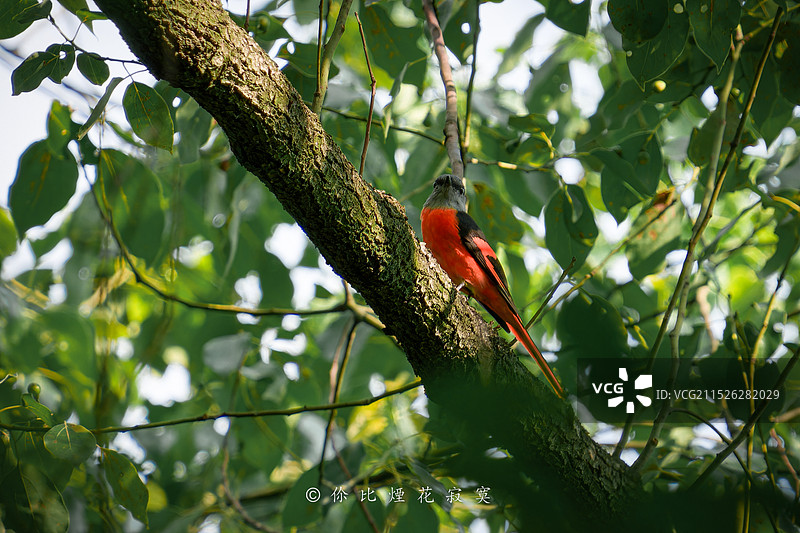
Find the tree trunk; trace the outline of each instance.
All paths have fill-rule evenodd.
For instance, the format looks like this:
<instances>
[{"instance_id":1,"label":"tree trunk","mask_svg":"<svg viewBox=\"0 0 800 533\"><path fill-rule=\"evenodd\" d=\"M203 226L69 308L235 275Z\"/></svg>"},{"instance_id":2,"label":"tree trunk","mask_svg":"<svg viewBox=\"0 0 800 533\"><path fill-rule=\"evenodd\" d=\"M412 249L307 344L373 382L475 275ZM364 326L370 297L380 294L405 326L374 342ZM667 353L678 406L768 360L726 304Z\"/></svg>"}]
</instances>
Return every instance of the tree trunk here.
<instances>
[{"instance_id":1,"label":"tree trunk","mask_svg":"<svg viewBox=\"0 0 800 533\"><path fill-rule=\"evenodd\" d=\"M612 458L584 432L569 405L557 399L545 384L533 378L495 332L452 286L446 275L420 245L398 200L364 182L266 52L231 20L218 1L206 0L95 0L99 7L118 27L126 43L154 75L189 93L215 118L226 133L236 158L271 190L334 269L362 295L402 347L415 372L422 378L429 398L443 409L459 439L470 447L506 449L514 459L489 459L485 453L452 459L449 468L492 478L511 463L519 486L504 487L502 498L519 503L522 520L534 522L544 531L592 528L615 522L638 504L642 487L623 462Z\"/></svg>"}]
</instances>

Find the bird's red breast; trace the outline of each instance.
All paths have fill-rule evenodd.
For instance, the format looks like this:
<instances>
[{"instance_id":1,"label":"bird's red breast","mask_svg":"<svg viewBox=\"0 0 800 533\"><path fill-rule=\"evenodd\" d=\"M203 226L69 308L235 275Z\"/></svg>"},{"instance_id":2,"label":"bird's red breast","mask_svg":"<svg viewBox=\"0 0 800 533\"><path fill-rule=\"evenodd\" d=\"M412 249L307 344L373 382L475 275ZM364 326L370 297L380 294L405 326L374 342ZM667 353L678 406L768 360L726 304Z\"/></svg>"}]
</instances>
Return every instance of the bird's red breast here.
<instances>
[{"instance_id":1,"label":"bird's red breast","mask_svg":"<svg viewBox=\"0 0 800 533\"><path fill-rule=\"evenodd\" d=\"M467 250L461 243L458 226L457 211L453 209L432 209L424 208L421 217L423 239L431 252L448 275L455 284L474 281L480 273L475 271L478 266Z\"/></svg>"}]
</instances>

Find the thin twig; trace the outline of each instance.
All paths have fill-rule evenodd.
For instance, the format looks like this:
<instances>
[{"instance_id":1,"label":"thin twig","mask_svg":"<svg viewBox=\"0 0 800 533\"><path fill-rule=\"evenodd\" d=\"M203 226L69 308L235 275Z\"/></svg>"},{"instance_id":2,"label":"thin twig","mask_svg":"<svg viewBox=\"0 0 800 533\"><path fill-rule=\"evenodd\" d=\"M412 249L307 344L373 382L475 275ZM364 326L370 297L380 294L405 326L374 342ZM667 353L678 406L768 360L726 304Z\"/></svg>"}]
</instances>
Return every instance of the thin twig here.
<instances>
[{"instance_id":1,"label":"thin twig","mask_svg":"<svg viewBox=\"0 0 800 533\"><path fill-rule=\"evenodd\" d=\"M352 0L343 0L341 4L335 25L327 42L320 51L318 47L317 78L317 87L311 109L319 116L328 86L328 80L334 52L345 30L345 24L352 4ZM320 27L319 31L318 42L322 43L322 5L325 0L320 0Z\"/></svg>"},{"instance_id":2,"label":"thin twig","mask_svg":"<svg viewBox=\"0 0 800 533\"><path fill-rule=\"evenodd\" d=\"M659 331L651 349L651 359L656 355L673 310L677 302L677 297L683 284L688 282L688 278L694 262L694 251L704 231L713 215L713 210L722 188L729 167L736 153L737 148L758 88L761 76L776 36L778 26L784 10L779 7L776 12L771 33L762 53L761 58L755 72L754 80L750 90L747 102L741 114L739 122L724 163L715 181L714 188L705 198L691 237L687 247L687 253L675 289L669 303ZM722 141L725 125L724 119L726 111L727 101L733 81L740 51L743 43L740 39L733 53L729 77L719 99L718 107L721 117L718 139L719 143L716 143L710 160L710 176L714 175L711 170L715 170L718 159L718 154Z\"/></svg>"},{"instance_id":3,"label":"thin twig","mask_svg":"<svg viewBox=\"0 0 800 533\"><path fill-rule=\"evenodd\" d=\"M485 166L496 166L502 169L511 170L517 170L525 172L537 172L552 169L555 159L537 167L526 165L521 165L504 161L497 160L493 161L480 159L473 157L468 157L466 161L471 164L479 164Z\"/></svg>"},{"instance_id":4,"label":"thin twig","mask_svg":"<svg viewBox=\"0 0 800 533\"><path fill-rule=\"evenodd\" d=\"M688 415L696 419L701 422L717 434L721 441L727 445L731 444L731 440L726 436L706 418L688 409L673 407L670 410L670 414L675 413L680 413ZM746 475L750 476L751 474L745 467L744 462L736 451L734 449L733 454L741 466Z\"/></svg>"},{"instance_id":5,"label":"thin twig","mask_svg":"<svg viewBox=\"0 0 800 533\"><path fill-rule=\"evenodd\" d=\"M403 393L421 386L421 380L417 379L411 383L370 398L346 402L313 406L300 406L286 409L237 412L222 412L215 414L205 414L193 417L188 417L159 422L148 423L131 426L112 426L88 430L96 435L107 433L120 433L164 427L215 420L222 418L253 418L273 416L291 416L296 414L370 405L387 397ZM46 432L50 430L51 426L32 427L0 423L0 428L14 431L37 432Z\"/></svg>"},{"instance_id":6,"label":"thin twig","mask_svg":"<svg viewBox=\"0 0 800 533\"><path fill-rule=\"evenodd\" d=\"M554 302L548 306L542 317L553 309L577 290L598 273L605 265L608 261L633 240L637 238L645 232L647 228L658 220L678 201L677 198L672 198L657 215L647 222L635 233L626 237L599 262L595 267Z\"/></svg>"},{"instance_id":7,"label":"thin twig","mask_svg":"<svg viewBox=\"0 0 800 533\"><path fill-rule=\"evenodd\" d=\"M440 67L440 74L445 88L446 112L444 129L446 150L451 163L452 173L460 178L464 178L464 167L461 154L461 148L459 137L457 99L457 94L443 36L434 7L431 0L423 0L423 6L432 40L435 53L439 61Z\"/></svg>"},{"instance_id":8,"label":"thin twig","mask_svg":"<svg viewBox=\"0 0 800 533\"><path fill-rule=\"evenodd\" d=\"M244 508L239 500L233 493L230 487L230 481L228 475L228 468L230 455L228 447L232 426L229 421L228 431L226 431L222 444L223 458L221 466L221 474L223 489L228 502L241 517L243 521L255 529L267 533L277 533L277 531L254 519ZM240 386L242 376L241 371L247 357L244 353L240 358L229 400L229 408L235 405L235 399Z\"/></svg>"},{"instance_id":9,"label":"thin twig","mask_svg":"<svg viewBox=\"0 0 800 533\"><path fill-rule=\"evenodd\" d=\"M433 136L421 131L394 125L388 125L389 129L418 136L436 143L440 145L444 145L444 142L440 138ZM334 113L343 117L363 122L367 122L367 118L356 115L351 113L347 113L330 107L323 106L323 110ZM368 122L375 126L383 126L380 120L373 119ZM426 189L428 186L426 183Z\"/></svg>"},{"instance_id":10,"label":"thin twig","mask_svg":"<svg viewBox=\"0 0 800 533\"><path fill-rule=\"evenodd\" d=\"M753 426L761 417L772 400L770 399L764 399L759 404L744 426L726 448L719 452L713 462L706 468L692 485L689 490L700 487L705 481L738 446L746 437ZM780 389L788 377L800 356L800 346L798 346L781 374L773 386L774 389Z\"/></svg>"},{"instance_id":11,"label":"thin twig","mask_svg":"<svg viewBox=\"0 0 800 533\"><path fill-rule=\"evenodd\" d=\"M475 2L475 21L472 28L473 32L473 43L471 71L467 89L466 106L464 125L464 137L461 149L461 154L468 154L470 142L472 112L472 108L474 85L477 69L477 60L478 40L480 32L480 12L481 0Z\"/></svg>"},{"instance_id":12,"label":"thin twig","mask_svg":"<svg viewBox=\"0 0 800 533\"><path fill-rule=\"evenodd\" d=\"M671 347L670 356L670 368L665 387L668 390L672 390L676 381L680 364L680 335L685 315L690 284L686 283L682 288L675 324L670 334ZM658 443L657 438L661 431L672 408L672 400L670 396L662 405L654 420L650 435L643 449L632 466L632 470L637 471L643 466ZM616 448L620 449L623 442L622 438ZM632 417L627 417L626 426L628 425L628 421L632 422Z\"/></svg>"},{"instance_id":13,"label":"thin twig","mask_svg":"<svg viewBox=\"0 0 800 533\"><path fill-rule=\"evenodd\" d=\"M362 150L359 170L359 174L363 177L363 174L370 137L370 132L374 108L376 89L376 81L371 68L367 45L361 21L357 13L354 14L358 25L362 41L368 71L370 78L370 86L371 92L368 116L366 122L366 126L363 149Z\"/></svg>"},{"instance_id":14,"label":"thin twig","mask_svg":"<svg viewBox=\"0 0 800 533\"><path fill-rule=\"evenodd\" d=\"M263 316L286 315L308 316L345 311L347 307L345 303L340 303L328 308L320 309L297 310L288 308L277 308L255 309L233 305L209 303L192 301L167 292L159 288L137 269L129 252L122 241L115 227L112 227L112 233L128 266L132 272L137 283L141 284L163 299L175 302L189 308L223 312L248 314L252 316Z\"/></svg>"},{"instance_id":15,"label":"thin twig","mask_svg":"<svg viewBox=\"0 0 800 533\"><path fill-rule=\"evenodd\" d=\"M717 233L711 243L705 246L701 253L697 253L698 260L701 261L710 256L714 252L724 236L728 234L736 225L749 211L762 204L760 200L746 207L723 228Z\"/></svg>"},{"instance_id":16,"label":"thin twig","mask_svg":"<svg viewBox=\"0 0 800 533\"><path fill-rule=\"evenodd\" d=\"M753 344L752 351L749 358L754 362L758 354L758 349L769 326L770 319L775 306L777 295L782 284L785 279L786 273L792 258L794 254L790 254L785 263L779 275L775 289L771 294L761 327Z\"/></svg>"},{"instance_id":17,"label":"thin twig","mask_svg":"<svg viewBox=\"0 0 800 533\"><path fill-rule=\"evenodd\" d=\"M800 479L797 473L787 455L786 450L783 444L783 439L777 433L776 429L774 427L770 429L770 434L776 442L776 446L775 447L781 457L782 461L791 475L794 481L795 496L794 500L795 504L800 498Z\"/></svg>"},{"instance_id":18,"label":"thin twig","mask_svg":"<svg viewBox=\"0 0 800 533\"><path fill-rule=\"evenodd\" d=\"M713 209L720 194L727 171L734 156L757 91L758 85L775 38L778 26L783 13L782 8L777 8L771 33L762 53L754 78L746 104L742 112L736 132L730 143L730 149L715 181L713 191L704 198L701 212L693 229L693 233L687 247L687 253L680 274L657 335L650 351L650 362L647 370L652 368L673 311L678 301L679 295L683 294L694 263L694 251L704 231L713 215ZM719 98L718 111L721 115L719 131L712 151L709 175L714 177L724 132L726 107L743 41L739 40L732 54L729 76ZM662 425L654 424L646 446L634 464L634 468L640 468L654 451Z\"/></svg>"},{"instance_id":19,"label":"thin twig","mask_svg":"<svg viewBox=\"0 0 800 533\"><path fill-rule=\"evenodd\" d=\"M340 312L347 310L352 311L358 318L379 330L383 329L383 325L378 318L371 314L369 308L357 304L352 298L328 308L320 309L298 310L287 308L254 309L233 305L199 302L188 300L174 294L169 293L160 288L137 268L133 258L126 246L113 220L113 216L109 204L103 209L96 194L93 195L101 216L108 226L121 254L137 283L141 284L160 297L165 300L175 302L189 308L220 312L248 314L252 316L267 316L284 315L309 316ZM94 193L94 184L89 184Z\"/></svg>"},{"instance_id":20,"label":"thin twig","mask_svg":"<svg viewBox=\"0 0 800 533\"><path fill-rule=\"evenodd\" d=\"M730 444L731 441L708 420L701 416L687 409L679 408L672 408L671 413L682 413L691 416L700 421L716 433L719 438L726 444ZM742 468L743 472L751 484L755 484L751 470L747 468L744 462L735 450L733 454L736 459ZM765 510L775 532L779 531L776 524L775 519L769 509L769 505L764 505Z\"/></svg>"},{"instance_id":21,"label":"thin twig","mask_svg":"<svg viewBox=\"0 0 800 533\"><path fill-rule=\"evenodd\" d=\"M314 110L317 103L322 100L320 97L324 93L323 89L322 66L323 34L323 28L325 20L323 15L324 11L324 0L319 0L318 24L317 47L316 74L316 90L314 94L312 105L312 110ZM320 114L316 110L315 113Z\"/></svg>"},{"instance_id":22,"label":"thin twig","mask_svg":"<svg viewBox=\"0 0 800 533\"><path fill-rule=\"evenodd\" d=\"M344 331L334 354L330 370L330 388L328 402L333 405L338 399L345 368L354 342L356 329L358 325L358 321L352 320L348 327ZM336 414L336 409L331 409L329 415L328 422L327 422L319 464L319 482L322 483L324 476L325 457L329 440Z\"/></svg>"},{"instance_id":23,"label":"thin twig","mask_svg":"<svg viewBox=\"0 0 800 533\"><path fill-rule=\"evenodd\" d=\"M78 51L96 56L99 60L123 63L133 63L142 66L144 64L137 60L128 60L106 57L87 50L78 45L73 38L69 38L61 29L55 21L55 19L50 15L47 16L48 20L62 36L68 42Z\"/></svg>"},{"instance_id":24,"label":"thin twig","mask_svg":"<svg viewBox=\"0 0 800 533\"><path fill-rule=\"evenodd\" d=\"M365 518L372 529L373 533L382 533L378 526L366 505L366 503L363 498L358 498L357 501ZM353 477L344 460L332 440L331 445L334 451L340 467L347 478L352 480Z\"/></svg>"},{"instance_id":25,"label":"thin twig","mask_svg":"<svg viewBox=\"0 0 800 533\"><path fill-rule=\"evenodd\" d=\"M230 482L228 478L228 466L230 455L227 446L223 446L223 456L221 468L222 483L224 493L228 502L238 513L249 526L259 531L267 533L278 533L278 530L273 529L258 521L251 517L249 513L244 508L239 499L234 496L230 487Z\"/></svg>"},{"instance_id":26,"label":"thin twig","mask_svg":"<svg viewBox=\"0 0 800 533\"><path fill-rule=\"evenodd\" d=\"M563 282L573 267L576 261L574 256L567 268L563 270L557 282L553 286L545 298L542 302L534 315L526 325L526 329L530 328L537 320L552 297L554 293Z\"/></svg>"}]
</instances>

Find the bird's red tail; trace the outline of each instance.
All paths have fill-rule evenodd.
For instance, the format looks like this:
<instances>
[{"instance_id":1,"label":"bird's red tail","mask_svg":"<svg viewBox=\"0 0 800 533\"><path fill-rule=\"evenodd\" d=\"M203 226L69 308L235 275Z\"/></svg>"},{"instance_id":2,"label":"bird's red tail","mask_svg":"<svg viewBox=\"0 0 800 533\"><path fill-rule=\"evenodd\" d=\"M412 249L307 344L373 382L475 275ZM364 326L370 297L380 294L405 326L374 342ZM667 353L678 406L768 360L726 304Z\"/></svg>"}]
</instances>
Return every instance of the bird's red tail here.
<instances>
[{"instance_id":1,"label":"bird's red tail","mask_svg":"<svg viewBox=\"0 0 800 533\"><path fill-rule=\"evenodd\" d=\"M508 325L515 336L523 345L537 363L540 368L557 395L562 399L566 397L565 391L533 341L518 316L514 316L515 320L509 321Z\"/></svg>"}]
</instances>

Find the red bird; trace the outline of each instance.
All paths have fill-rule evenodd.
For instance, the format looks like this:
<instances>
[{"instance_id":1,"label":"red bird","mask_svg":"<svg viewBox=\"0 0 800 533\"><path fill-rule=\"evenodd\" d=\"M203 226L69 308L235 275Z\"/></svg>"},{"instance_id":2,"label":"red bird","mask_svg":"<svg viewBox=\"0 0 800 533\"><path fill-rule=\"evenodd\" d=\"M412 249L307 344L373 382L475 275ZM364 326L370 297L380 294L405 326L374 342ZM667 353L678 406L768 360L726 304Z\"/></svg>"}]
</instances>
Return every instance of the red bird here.
<instances>
[{"instance_id":1,"label":"red bird","mask_svg":"<svg viewBox=\"0 0 800 533\"><path fill-rule=\"evenodd\" d=\"M434 184L433 191L424 204L421 215L421 220L423 239L436 259L458 288L476 299L495 319L506 332L512 332L535 360L558 396L564 398L564 390L531 338L523 324L509 292L507 279L502 266L482 231L466 211L467 198L462 180L456 176L447 174L437 178Z\"/></svg>"}]
</instances>

